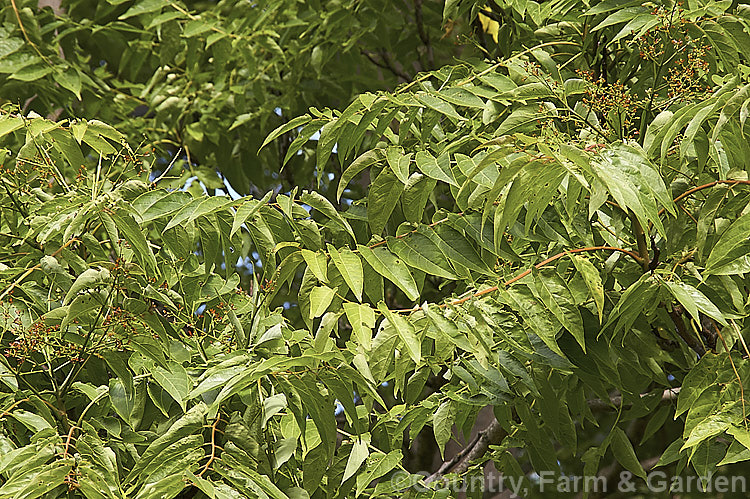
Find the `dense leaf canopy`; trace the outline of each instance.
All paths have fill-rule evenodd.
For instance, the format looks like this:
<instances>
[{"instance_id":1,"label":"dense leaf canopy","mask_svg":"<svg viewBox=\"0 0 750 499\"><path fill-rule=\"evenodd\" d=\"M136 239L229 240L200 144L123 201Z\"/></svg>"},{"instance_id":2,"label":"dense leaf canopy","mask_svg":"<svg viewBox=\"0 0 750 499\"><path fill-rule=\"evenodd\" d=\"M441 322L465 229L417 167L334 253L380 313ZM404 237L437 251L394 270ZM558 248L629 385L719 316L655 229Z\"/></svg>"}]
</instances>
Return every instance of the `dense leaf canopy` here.
<instances>
[{"instance_id":1,"label":"dense leaf canopy","mask_svg":"<svg viewBox=\"0 0 750 499\"><path fill-rule=\"evenodd\" d=\"M13 0L1 10L0 229L0 498L446 497L495 468L506 487L524 498L614 494L623 476L630 477L631 494L656 495L651 470L696 481L682 498L746 473L750 452L745 380L749 381L750 167L750 6L734 2L508 1L179 2L174 0L71 1L49 7ZM497 487L498 474L483 483Z\"/></svg>"}]
</instances>

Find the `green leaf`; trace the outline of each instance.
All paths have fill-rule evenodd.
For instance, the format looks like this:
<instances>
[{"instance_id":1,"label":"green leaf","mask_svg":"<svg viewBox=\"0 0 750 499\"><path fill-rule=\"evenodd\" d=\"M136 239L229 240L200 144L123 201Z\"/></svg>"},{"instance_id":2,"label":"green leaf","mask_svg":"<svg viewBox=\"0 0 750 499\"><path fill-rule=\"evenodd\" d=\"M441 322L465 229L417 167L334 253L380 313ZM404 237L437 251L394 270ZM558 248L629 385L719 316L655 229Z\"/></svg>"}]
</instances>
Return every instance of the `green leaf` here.
<instances>
[{"instance_id":1,"label":"green leaf","mask_svg":"<svg viewBox=\"0 0 750 499\"><path fill-rule=\"evenodd\" d=\"M409 175L409 167L411 160L411 154L404 155L403 148L391 146L386 149L386 157L388 164L395 175L406 186Z\"/></svg>"},{"instance_id":2,"label":"green leaf","mask_svg":"<svg viewBox=\"0 0 750 499\"><path fill-rule=\"evenodd\" d=\"M694 406L696 401L704 391L715 385L717 381L717 375L725 375L731 368L728 357L724 354L718 355L709 352L701 358L699 362L686 375L682 383L675 411L675 418L679 417L680 415ZM733 378L733 371L731 375Z\"/></svg>"},{"instance_id":3,"label":"green leaf","mask_svg":"<svg viewBox=\"0 0 750 499\"><path fill-rule=\"evenodd\" d=\"M719 237L712 249L706 262L706 273L717 275L730 275L750 272L750 236L750 213L746 213L733 222Z\"/></svg>"},{"instance_id":4,"label":"green leaf","mask_svg":"<svg viewBox=\"0 0 750 499\"><path fill-rule=\"evenodd\" d=\"M13 417L13 418L31 430L35 433L51 427L50 423L41 416L37 414L24 410L18 409L9 414Z\"/></svg>"},{"instance_id":5,"label":"green leaf","mask_svg":"<svg viewBox=\"0 0 750 499\"><path fill-rule=\"evenodd\" d=\"M271 142L277 138L281 135L290 131L311 121L311 117L307 114L299 116L281 125L274 130L268 135L259 149L259 151Z\"/></svg>"},{"instance_id":6,"label":"green leaf","mask_svg":"<svg viewBox=\"0 0 750 499\"><path fill-rule=\"evenodd\" d=\"M564 358L564 355L557 344L556 336L560 326L554 318L550 311L534 298L531 292L527 287L515 286L507 289L501 289L500 293L503 299L510 307L521 315L525 324L529 326L536 335L554 352Z\"/></svg>"},{"instance_id":7,"label":"green leaf","mask_svg":"<svg viewBox=\"0 0 750 499\"><path fill-rule=\"evenodd\" d=\"M357 476L356 496L358 497L368 487L370 483L386 474L395 468L401 461L403 457L401 450L394 450L386 454L371 454L367 461L366 469Z\"/></svg>"},{"instance_id":8,"label":"green leaf","mask_svg":"<svg viewBox=\"0 0 750 499\"><path fill-rule=\"evenodd\" d=\"M427 106L444 115L457 120L466 120L462 116L458 114L453 106L449 103L432 94L424 93L418 93L416 96L418 101Z\"/></svg>"},{"instance_id":9,"label":"green leaf","mask_svg":"<svg viewBox=\"0 0 750 499\"><path fill-rule=\"evenodd\" d=\"M81 96L80 92L82 87L81 75L76 69L70 68L66 70L56 73L55 81L60 84L60 86L70 91L81 101Z\"/></svg>"},{"instance_id":10,"label":"green leaf","mask_svg":"<svg viewBox=\"0 0 750 499\"><path fill-rule=\"evenodd\" d=\"M522 107L513 111L502 123L495 133L499 136L509 134L512 132L524 131L530 125L536 126L539 121L547 117L547 115L538 112L538 108L531 109L527 107Z\"/></svg>"},{"instance_id":11,"label":"green leaf","mask_svg":"<svg viewBox=\"0 0 750 499\"><path fill-rule=\"evenodd\" d=\"M654 307L657 302L655 302L658 292L658 288L652 276L644 274L641 278L630 286L621 296L615 307L610 314L607 322L602 328L602 330L606 329L616 321L615 332L628 330L639 316L647 309Z\"/></svg>"},{"instance_id":12,"label":"green leaf","mask_svg":"<svg viewBox=\"0 0 750 499\"><path fill-rule=\"evenodd\" d=\"M67 311L67 313L62 321L59 328L64 331L66 330L68 324L69 324L89 311L96 310L100 310L104 307L108 307L107 300L107 296L103 293L92 292L76 296L69 306L64 307Z\"/></svg>"},{"instance_id":13,"label":"green leaf","mask_svg":"<svg viewBox=\"0 0 750 499\"><path fill-rule=\"evenodd\" d=\"M369 189L367 201L367 214L370 227L373 234L379 235L383 230L399 200L404 188L404 184L398 179L392 170L388 169L383 169L371 185Z\"/></svg>"},{"instance_id":14,"label":"green leaf","mask_svg":"<svg viewBox=\"0 0 750 499\"><path fill-rule=\"evenodd\" d=\"M309 318L312 319L323 315L331 303L335 295L338 288L332 289L326 286L316 286L310 293L310 305Z\"/></svg>"},{"instance_id":15,"label":"green leaf","mask_svg":"<svg viewBox=\"0 0 750 499\"><path fill-rule=\"evenodd\" d=\"M469 242L463 234L444 223L432 227L418 226L418 232L432 241L437 247L450 261L455 262L471 270L493 277L495 273L481 258L475 247Z\"/></svg>"},{"instance_id":16,"label":"green leaf","mask_svg":"<svg viewBox=\"0 0 750 499\"><path fill-rule=\"evenodd\" d=\"M684 442L680 437L668 445L657 463L654 467L659 467L667 465L672 463L680 459L681 449L684 443Z\"/></svg>"},{"instance_id":17,"label":"green leaf","mask_svg":"<svg viewBox=\"0 0 750 499\"><path fill-rule=\"evenodd\" d=\"M118 18L121 20L127 19L131 17L139 16L161 10L164 4L161 0L140 0L123 14Z\"/></svg>"},{"instance_id":18,"label":"green leaf","mask_svg":"<svg viewBox=\"0 0 750 499\"><path fill-rule=\"evenodd\" d=\"M356 240L353 230L349 224L333 206L330 201L317 192L313 191L303 191L300 201L310 206L324 215L337 225L344 229L351 236L353 240Z\"/></svg>"},{"instance_id":19,"label":"green leaf","mask_svg":"<svg viewBox=\"0 0 750 499\"><path fill-rule=\"evenodd\" d=\"M168 370L158 366L154 366L151 370L153 378L180 406L184 412L186 409L186 400L193 387L191 379L184 367L176 362L171 362Z\"/></svg>"},{"instance_id":20,"label":"green leaf","mask_svg":"<svg viewBox=\"0 0 750 499\"><path fill-rule=\"evenodd\" d=\"M112 219L115 223L118 229L128 241L133 251L136 258L143 268L155 276L160 274L155 257L140 227L129 213L122 210L111 214Z\"/></svg>"},{"instance_id":21,"label":"green leaf","mask_svg":"<svg viewBox=\"0 0 750 499\"><path fill-rule=\"evenodd\" d=\"M416 163L419 170L427 176L436 180L458 187L458 184L454 178L449 163L449 157L446 155L441 156L438 161L427 151L419 151L416 155Z\"/></svg>"},{"instance_id":22,"label":"green leaf","mask_svg":"<svg viewBox=\"0 0 750 499\"><path fill-rule=\"evenodd\" d=\"M130 392L125 390L125 385L121 379L117 378L115 379L110 379L109 386L109 396L110 402L118 415L126 422L132 426L131 421L132 416L136 408L136 394L134 389Z\"/></svg>"},{"instance_id":23,"label":"green leaf","mask_svg":"<svg viewBox=\"0 0 750 499\"><path fill-rule=\"evenodd\" d=\"M452 436L452 428L457 416L457 406L452 400L445 400L438 408L433 417L433 432L442 458L444 459L444 454L445 446Z\"/></svg>"},{"instance_id":24,"label":"green leaf","mask_svg":"<svg viewBox=\"0 0 750 499\"><path fill-rule=\"evenodd\" d=\"M362 297L364 282L364 276L362 263L358 255L353 252L348 248L344 247L339 251L333 246L329 244L327 248L332 261L337 269L344 279L348 287L352 290L358 301L362 301Z\"/></svg>"},{"instance_id":25,"label":"green leaf","mask_svg":"<svg viewBox=\"0 0 750 499\"><path fill-rule=\"evenodd\" d=\"M372 249L361 245L357 245L360 254L371 267L379 274L390 280L404 292L409 300L416 301L419 297L419 291L412 275L405 264L386 248L379 246Z\"/></svg>"},{"instance_id":26,"label":"green leaf","mask_svg":"<svg viewBox=\"0 0 750 499\"><path fill-rule=\"evenodd\" d=\"M217 197L207 197L199 204L196 207L187 220L188 223L195 221L197 218L219 211L233 203L232 200L225 197L215 196Z\"/></svg>"},{"instance_id":27,"label":"green leaf","mask_svg":"<svg viewBox=\"0 0 750 499\"><path fill-rule=\"evenodd\" d=\"M35 468L28 470L25 474L20 476L14 475L12 480L6 481L0 489L0 497L6 498L33 499L47 495L64 483L64 479L71 471L75 463L74 458L66 458Z\"/></svg>"},{"instance_id":28,"label":"green leaf","mask_svg":"<svg viewBox=\"0 0 750 499\"><path fill-rule=\"evenodd\" d=\"M360 172L382 160L384 155L382 149L375 149L373 150L368 150L352 162L350 166L345 170L341 176L338 186L336 195L336 199L340 200L343 193L351 180L355 178Z\"/></svg>"},{"instance_id":29,"label":"green leaf","mask_svg":"<svg viewBox=\"0 0 750 499\"><path fill-rule=\"evenodd\" d=\"M316 156L316 167L319 172L324 171L325 166L330 156L338 138L341 133L341 129L338 118L334 118L322 127L318 141Z\"/></svg>"},{"instance_id":30,"label":"green leaf","mask_svg":"<svg viewBox=\"0 0 750 499\"><path fill-rule=\"evenodd\" d=\"M418 365L421 360L421 343L416 334L414 326L406 319L397 313L394 313L389 310L384 302L378 302L378 309L388 321L389 324L395 329L397 334L404 344L411 359Z\"/></svg>"},{"instance_id":31,"label":"green leaf","mask_svg":"<svg viewBox=\"0 0 750 499\"><path fill-rule=\"evenodd\" d=\"M78 276L71 286L63 300L63 305L69 305L72 301L80 292L96 288L110 285L111 274L108 269L102 268L98 270L94 269L88 269L86 270Z\"/></svg>"},{"instance_id":32,"label":"green leaf","mask_svg":"<svg viewBox=\"0 0 750 499\"><path fill-rule=\"evenodd\" d=\"M132 207L140 216L142 222L146 223L171 214L188 204L192 199L188 193L182 191L166 192L162 190L148 191L132 201Z\"/></svg>"},{"instance_id":33,"label":"green leaf","mask_svg":"<svg viewBox=\"0 0 750 499\"><path fill-rule=\"evenodd\" d=\"M24 126L24 118L17 116L13 116L7 113L0 116L0 138Z\"/></svg>"},{"instance_id":34,"label":"green leaf","mask_svg":"<svg viewBox=\"0 0 750 499\"><path fill-rule=\"evenodd\" d=\"M440 98L455 105L479 109L484 109L485 103L481 98L462 88L458 87L449 87L439 91L435 94ZM448 4L452 0L448 0Z\"/></svg>"},{"instance_id":35,"label":"green leaf","mask_svg":"<svg viewBox=\"0 0 750 499\"><path fill-rule=\"evenodd\" d=\"M726 327L727 323L723 315L715 305L699 290L688 284L683 282L672 282L666 281L665 284L673 296L681 303L694 319L697 323L701 323L699 311L714 319Z\"/></svg>"},{"instance_id":36,"label":"green leaf","mask_svg":"<svg viewBox=\"0 0 750 499\"><path fill-rule=\"evenodd\" d=\"M676 209L660 175L645 157L641 151L629 146L620 145L611 147L602 153L591 164L596 174L609 191L619 205L625 209L631 209L644 228L651 222L663 236L665 231L658 213L657 202L671 213L676 213Z\"/></svg>"},{"instance_id":37,"label":"green leaf","mask_svg":"<svg viewBox=\"0 0 750 499\"><path fill-rule=\"evenodd\" d=\"M146 484L133 499L172 499L178 495L186 486L184 478L179 474L169 476L165 477L156 482Z\"/></svg>"},{"instance_id":38,"label":"green leaf","mask_svg":"<svg viewBox=\"0 0 750 499\"><path fill-rule=\"evenodd\" d=\"M538 272L534 278L534 285L532 289L535 295L554 315L557 319L573 336L579 344L584 352L586 351L584 336L584 328L582 318L571 293L564 282L556 273Z\"/></svg>"},{"instance_id":39,"label":"green leaf","mask_svg":"<svg viewBox=\"0 0 750 499\"><path fill-rule=\"evenodd\" d=\"M328 281L327 272L327 256L323 253L316 253L306 249L302 249L301 252L304 259L307 265L318 280L324 283Z\"/></svg>"},{"instance_id":40,"label":"green leaf","mask_svg":"<svg viewBox=\"0 0 750 499\"><path fill-rule=\"evenodd\" d=\"M357 472L369 455L369 450L368 446L370 441L369 435L361 436L353 442L352 450L350 451L349 455L341 482L345 482Z\"/></svg>"},{"instance_id":41,"label":"green leaf","mask_svg":"<svg viewBox=\"0 0 750 499\"><path fill-rule=\"evenodd\" d=\"M370 351L372 342L372 331L375 326L376 319L374 310L368 304L358 304L346 302L342 305L350 324L352 327L353 336L359 345L366 351Z\"/></svg>"},{"instance_id":42,"label":"green leaf","mask_svg":"<svg viewBox=\"0 0 750 499\"><path fill-rule=\"evenodd\" d=\"M433 275L453 280L459 279L452 270L445 256L431 239L420 233L414 233L400 237L388 237L387 242L388 248L408 265L423 271L429 275Z\"/></svg>"},{"instance_id":43,"label":"green leaf","mask_svg":"<svg viewBox=\"0 0 750 499\"><path fill-rule=\"evenodd\" d=\"M332 398L324 387L319 387L315 380L310 376L305 376L300 379L289 380L299 392L300 396L304 402L304 407L310 415L317 429L326 453L325 461L329 460L335 450L337 430L336 429L336 420L334 416L334 406ZM320 392L323 390L325 395Z\"/></svg>"},{"instance_id":44,"label":"green leaf","mask_svg":"<svg viewBox=\"0 0 750 499\"><path fill-rule=\"evenodd\" d=\"M268 203L273 193L274 192L268 192L262 199L258 200L251 199L244 202L240 205L235 214L232 225L232 228L230 232L230 237L234 235L241 227L241 226L264 206Z\"/></svg>"},{"instance_id":45,"label":"green leaf","mask_svg":"<svg viewBox=\"0 0 750 499\"><path fill-rule=\"evenodd\" d=\"M435 180L415 172L408 179L401 197L401 203L402 211L406 219L411 222L418 222L422 220L426 205L430 196L433 192L437 182Z\"/></svg>"},{"instance_id":46,"label":"green leaf","mask_svg":"<svg viewBox=\"0 0 750 499\"><path fill-rule=\"evenodd\" d=\"M187 436L194 435L202 430L208 408L205 403L200 402L189 409L187 413L181 417L168 428L165 433L154 440L143 452L133 466L130 472L123 481L124 484L131 483L143 472L161 465L158 458L162 452L172 444Z\"/></svg>"},{"instance_id":47,"label":"green leaf","mask_svg":"<svg viewBox=\"0 0 750 499\"><path fill-rule=\"evenodd\" d=\"M577 270L583 278L595 303L599 316L600 324L602 320L604 302L604 289L599 271L596 268L587 258L572 254L570 256Z\"/></svg>"},{"instance_id":48,"label":"green leaf","mask_svg":"<svg viewBox=\"0 0 750 499\"><path fill-rule=\"evenodd\" d=\"M183 205L179 211L169 220L163 231L164 232L176 226L181 225L188 221L197 208L208 198L204 196L193 199L188 203Z\"/></svg>"},{"instance_id":49,"label":"green leaf","mask_svg":"<svg viewBox=\"0 0 750 499\"><path fill-rule=\"evenodd\" d=\"M446 0L444 5L443 14L443 23L447 22L456 12L457 8L458 8L459 0Z\"/></svg>"},{"instance_id":50,"label":"green leaf","mask_svg":"<svg viewBox=\"0 0 750 499\"><path fill-rule=\"evenodd\" d=\"M626 469L642 479L646 480L646 474L635 453L632 444L623 430L615 426L612 432L611 441L611 445L613 453L618 462Z\"/></svg>"}]
</instances>

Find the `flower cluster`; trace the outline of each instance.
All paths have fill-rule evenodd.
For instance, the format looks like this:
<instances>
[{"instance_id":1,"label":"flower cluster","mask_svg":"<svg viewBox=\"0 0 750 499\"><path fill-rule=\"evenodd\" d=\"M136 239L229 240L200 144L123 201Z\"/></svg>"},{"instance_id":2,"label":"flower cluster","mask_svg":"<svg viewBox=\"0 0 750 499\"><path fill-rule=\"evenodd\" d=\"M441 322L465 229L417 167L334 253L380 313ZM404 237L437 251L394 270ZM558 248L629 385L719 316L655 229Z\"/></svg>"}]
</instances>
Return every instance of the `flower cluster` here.
<instances>
[{"instance_id":1,"label":"flower cluster","mask_svg":"<svg viewBox=\"0 0 750 499\"><path fill-rule=\"evenodd\" d=\"M27 361L35 362L32 356L49 347L54 353L56 358L65 358L72 362L82 362L80 346L62 339L60 333L60 326L56 324L50 325L40 320L35 322L25 331L17 322L11 331L15 334L15 339L9 343L3 354L9 360L13 359L19 367Z\"/></svg>"},{"instance_id":2,"label":"flower cluster","mask_svg":"<svg viewBox=\"0 0 750 499\"><path fill-rule=\"evenodd\" d=\"M709 68L709 63L706 59L707 52L711 50L711 46L707 45L691 48L687 53L686 56L675 61L674 66L669 68L667 77L666 78L668 86L668 97L671 99L677 99L681 101L698 96L711 91L711 88L705 83Z\"/></svg>"},{"instance_id":3,"label":"flower cluster","mask_svg":"<svg viewBox=\"0 0 750 499\"><path fill-rule=\"evenodd\" d=\"M643 102L631 94L620 81L609 83L602 77L596 78L592 71L577 70L578 75L587 83L585 93L582 101L588 109L606 118L614 116L624 136L632 127L634 114L643 107Z\"/></svg>"}]
</instances>

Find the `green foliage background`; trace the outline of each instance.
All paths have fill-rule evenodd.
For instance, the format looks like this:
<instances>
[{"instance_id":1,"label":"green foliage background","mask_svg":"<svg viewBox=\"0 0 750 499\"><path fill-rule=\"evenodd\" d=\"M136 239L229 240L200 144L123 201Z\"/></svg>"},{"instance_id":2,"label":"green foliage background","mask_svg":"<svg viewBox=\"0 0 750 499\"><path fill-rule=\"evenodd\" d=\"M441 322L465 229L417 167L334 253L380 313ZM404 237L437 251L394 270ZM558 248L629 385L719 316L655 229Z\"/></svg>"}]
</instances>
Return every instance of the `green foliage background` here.
<instances>
[{"instance_id":1,"label":"green foliage background","mask_svg":"<svg viewBox=\"0 0 750 499\"><path fill-rule=\"evenodd\" d=\"M637 477L637 495L656 496L642 480L651 468L676 476L743 475L750 457L747 410L750 244L748 115L750 111L750 6L736 2L528 1L193 2L166 0L62 2L62 11L16 0L3 7L0 31L1 144L0 201L0 497L444 497L452 494L441 478L466 479L482 474L486 462L523 484L524 497L561 497L560 491L539 488L538 474L602 476L612 491L622 470ZM458 457L443 454L450 440L469 442ZM478 414L492 410L487 426L477 427Z\"/></svg>"}]
</instances>

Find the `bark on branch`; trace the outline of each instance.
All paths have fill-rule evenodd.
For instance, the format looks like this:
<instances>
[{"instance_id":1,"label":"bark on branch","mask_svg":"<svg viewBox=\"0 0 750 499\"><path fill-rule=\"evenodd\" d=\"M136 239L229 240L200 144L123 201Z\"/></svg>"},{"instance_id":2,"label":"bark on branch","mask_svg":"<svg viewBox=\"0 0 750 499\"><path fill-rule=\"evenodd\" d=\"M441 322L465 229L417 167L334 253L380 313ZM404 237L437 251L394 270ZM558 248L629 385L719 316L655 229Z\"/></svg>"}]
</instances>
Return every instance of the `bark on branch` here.
<instances>
[{"instance_id":1,"label":"bark on branch","mask_svg":"<svg viewBox=\"0 0 750 499\"><path fill-rule=\"evenodd\" d=\"M450 459L442 463L436 472L425 479L426 483L435 482L448 473L459 474L466 473L473 462L483 457L489 450L490 445L499 445L507 434L497 419L493 418L492 422L483 430L478 433L463 449ZM623 403L622 394L613 394L607 402L597 399L587 401L590 408L595 410L618 409ZM680 391L680 387L664 390L662 397L662 402L667 402L676 399ZM641 398L646 397L650 393L642 393Z\"/></svg>"}]
</instances>

